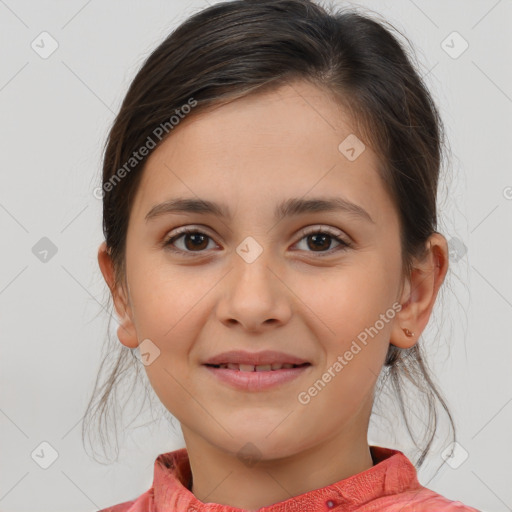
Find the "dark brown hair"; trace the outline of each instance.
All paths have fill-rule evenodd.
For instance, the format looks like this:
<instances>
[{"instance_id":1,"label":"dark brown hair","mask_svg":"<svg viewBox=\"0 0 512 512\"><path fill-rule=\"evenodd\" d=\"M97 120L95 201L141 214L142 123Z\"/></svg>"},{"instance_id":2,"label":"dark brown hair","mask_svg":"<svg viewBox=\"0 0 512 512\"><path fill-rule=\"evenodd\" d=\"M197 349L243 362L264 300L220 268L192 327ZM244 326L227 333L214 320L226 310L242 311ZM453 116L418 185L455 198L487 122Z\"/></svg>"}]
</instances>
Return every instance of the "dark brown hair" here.
<instances>
[{"instance_id":1,"label":"dark brown hair","mask_svg":"<svg viewBox=\"0 0 512 512\"><path fill-rule=\"evenodd\" d=\"M139 185L147 156L133 161L133 155L151 139L158 144L170 135L179 111L185 113L184 105L194 105L191 115L242 96L275 88L295 80L306 80L334 96L351 116L354 132L381 157L379 173L398 211L404 276L410 275L415 259L424 256L427 238L437 230L436 200L444 137L442 123L434 102L405 48L392 33L392 25L353 10L328 10L309 0L235 0L218 3L195 14L179 26L150 54L133 80L106 141L103 166L103 232L115 269L116 283L125 286L125 242L131 206ZM412 383L422 395L428 416L421 453L416 463L419 468L430 450L438 425L437 401L448 415L455 440L455 425L445 401L430 377L421 342L406 350L390 345L378 386L379 390L390 383L411 437L418 447L408 416L404 385ZM141 364L131 349L114 342L103 360L86 412L82 437L94 417L98 420L100 436L103 442L109 413L116 414L108 405L115 402L116 387L131 368L139 376ZM156 127L165 127L165 137L155 137ZM103 385L98 384L104 372Z\"/></svg>"}]
</instances>

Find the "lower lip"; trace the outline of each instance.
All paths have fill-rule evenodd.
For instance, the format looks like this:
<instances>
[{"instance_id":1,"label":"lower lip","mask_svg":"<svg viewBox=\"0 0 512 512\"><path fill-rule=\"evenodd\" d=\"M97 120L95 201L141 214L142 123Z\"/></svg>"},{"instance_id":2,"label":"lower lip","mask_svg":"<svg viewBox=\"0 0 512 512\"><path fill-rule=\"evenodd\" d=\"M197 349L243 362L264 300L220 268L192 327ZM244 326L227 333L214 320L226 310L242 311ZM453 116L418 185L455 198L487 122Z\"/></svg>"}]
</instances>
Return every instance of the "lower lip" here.
<instances>
[{"instance_id":1,"label":"lower lip","mask_svg":"<svg viewBox=\"0 0 512 512\"><path fill-rule=\"evenodd\" d=\"M293 380L302 375L310 369L312 365L308 365L297 367L277 370L261 371L255 371L249 372L215 367L204 365L206 369L223 382L239 390L250 391L260 391L272 388Z\"/></svg>"}]
</instances>

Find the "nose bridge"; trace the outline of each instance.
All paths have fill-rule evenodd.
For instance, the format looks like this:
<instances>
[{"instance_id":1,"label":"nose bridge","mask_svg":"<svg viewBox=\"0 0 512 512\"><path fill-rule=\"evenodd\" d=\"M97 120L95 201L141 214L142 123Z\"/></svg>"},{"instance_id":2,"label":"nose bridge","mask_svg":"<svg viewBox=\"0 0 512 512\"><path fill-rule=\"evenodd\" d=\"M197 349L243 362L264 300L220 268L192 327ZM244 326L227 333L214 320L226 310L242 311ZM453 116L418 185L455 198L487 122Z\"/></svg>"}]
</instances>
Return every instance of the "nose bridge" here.
<instances>
[{"instance_id":1,"label":"nose bridge","mask_svg":"<svg viewBox=\"0 0 512 512\"><path fill-rule=\"evenodd\" d=\"M261 245L252 237L247 237L236 249L237 256L234 259L234 267L233 284L236 293L242 297L249 299L254 296L260 301L272 301L277 291L274 282L276 278L274 273L270 270L272 263L270 255L271 251Z\"/></svg>"},{"instance_id":2,"label":"nose bridge","mask_svg":"<svg viewBox=\"0 0 512 512\"><path fill-rule=\"evenodd\" d=\"M284 322L289 318L290 312L289 298L286 293L286 289L276 275L278 274L277 267L271 257L271 249L264 249L253 237L248 237L237 247L233 262L233 269L227 282L229 288L219 308L219 313L222 321L233 323L235 321L251 329L256 329L270 320Z\"/></svg>"}]
</instances>

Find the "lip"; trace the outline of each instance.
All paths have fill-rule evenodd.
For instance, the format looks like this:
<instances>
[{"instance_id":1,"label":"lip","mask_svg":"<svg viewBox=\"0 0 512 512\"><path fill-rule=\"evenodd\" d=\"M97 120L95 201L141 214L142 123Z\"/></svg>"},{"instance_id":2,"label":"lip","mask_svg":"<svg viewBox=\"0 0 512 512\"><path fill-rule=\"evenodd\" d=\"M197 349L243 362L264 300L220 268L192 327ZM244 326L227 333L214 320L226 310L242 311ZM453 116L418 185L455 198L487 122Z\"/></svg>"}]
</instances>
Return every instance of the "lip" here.
<instances>
[{"instance_id":1,"label":"lip","mask_svg":"<svg viewBox=\"0 0 512 512\"><path fill-rule=\"evenodd\" d=\"M233 363L237 364L266 365L275 363L282 364L292 364L299 365L310 362L306 360L290 354L276 351L268 350L257 352L249 352L241 350L234 351L228 351L214 356L203 362L203 364L216 364L214 365ZM282 370L273 370L277 372Z\"/></svg>"},{"instance_id":2,"label":"lip","mask_svg":"<svg viewBox=\"0 0 512 512\"><path fill-rule=\"evenodd\" d=\"M210 374L224 383L237 390L241 390L249 392L255 392L267 390L289 382L308 372L312 365L308 363L306 365L293 368L285 368L277 370L251 371L243 371L226 368L220 368L203 365Z\"/></svg>"}]
</instances>

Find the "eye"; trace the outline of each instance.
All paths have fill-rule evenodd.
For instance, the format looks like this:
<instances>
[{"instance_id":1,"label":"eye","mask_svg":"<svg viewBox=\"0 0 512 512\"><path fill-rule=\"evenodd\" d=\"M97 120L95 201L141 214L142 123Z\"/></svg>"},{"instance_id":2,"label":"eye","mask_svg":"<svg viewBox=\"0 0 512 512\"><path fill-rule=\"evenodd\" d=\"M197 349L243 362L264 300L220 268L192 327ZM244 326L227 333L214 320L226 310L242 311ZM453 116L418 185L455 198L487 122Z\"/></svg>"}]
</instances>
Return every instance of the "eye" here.
<instances>
[{"instance_id":1,"label":"eye","mask_svg":"<svg viewBox=\"0 0 512 512\"><path fill-rule=\"evenodd\" d=\"M306 252L311 252L330 253L342 250L345 250L351 247L351 243L340 237L338 233L333 233L327 228L318 228L315 230L308 231L304 230L301 233L303 238L297 243L299 243L306 239L305 247L314 249L309 251L305 248ZM334 249L328 249L333 240L339 245Z\"/></svg>"},{"instance_id":2,"label":"eye","mask_svg":"<svg viewBox=\"0 0 512 512\"><path fill-rule=\"evenodd\" d=\"M189 255L202 252L208 249L209 241L214 241L211 237L196 228L190 228L184 227L164 242L163 246L173 252ZM302 237L296 245L306 239L306 248L300 249L309 252L330 253L342 250L346 250L352 246L350 242L340 237L338 233L331 232L328 228L318 228L310 231L303 230L301 233ZM330 249L332 241L336 242L338 245L335 249ZM182 244L182 248L175 245L178 240Z\"/></svg>"},{"instance_id":3,"label":"eye","mask_svg":"<svg viewBox=\"0 0 512 512\"><path fill-rule=\"evenodd\" d=\"M164 247L174 252L186 254L187 253L200 252L208 247L208 239L213 240L203 232L193 228L181 228L179 232L163 243ZM184 248L176 247L174 246L175 242L183 238Z\"/></svg>"}]
</instances>

